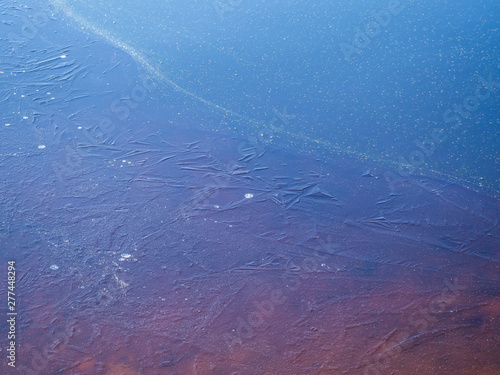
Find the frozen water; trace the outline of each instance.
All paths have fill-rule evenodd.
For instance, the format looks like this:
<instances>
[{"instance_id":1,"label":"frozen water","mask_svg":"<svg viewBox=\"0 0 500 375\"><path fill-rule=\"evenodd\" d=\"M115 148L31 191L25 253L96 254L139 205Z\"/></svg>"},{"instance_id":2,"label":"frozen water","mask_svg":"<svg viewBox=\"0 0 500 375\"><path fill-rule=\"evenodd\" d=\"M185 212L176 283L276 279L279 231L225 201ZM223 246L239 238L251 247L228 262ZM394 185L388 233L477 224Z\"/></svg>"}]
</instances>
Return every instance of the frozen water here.
<instances>
[{"instance_id":1,"label":"frozen water","mask_svg":"<svg viewBox=\"0 0 500 375\"><path fill-rule=\"evenodd\" d=\"M497 92L464 117L458 133L440 117L460 102L477 75L492 69L498 60L490 28L497 21L492 6L442 4L439 12L425 4L408 5L353 62L346 62L336 43L347 38L371 9L360 3L297 2L285 7L265 1L245 2L214 2L57 1L58 10L38 2L6 2L2 16L2 122L13 126L1 128L0 233L2 259L17 259L20 333L17 371L28 374L285 374L416 374L452 373L497 375L500 362L493 354L499 345L499 265L498 138L493 124L498 123ZM400 173L400 157L424 155L426 161L410 175ZM433 128L448 126L447 140L439 143ZM33 145L46 146L51 152L33 152ZM0 373L10 373L4 361Z\"/></svg>"}]
</instances>

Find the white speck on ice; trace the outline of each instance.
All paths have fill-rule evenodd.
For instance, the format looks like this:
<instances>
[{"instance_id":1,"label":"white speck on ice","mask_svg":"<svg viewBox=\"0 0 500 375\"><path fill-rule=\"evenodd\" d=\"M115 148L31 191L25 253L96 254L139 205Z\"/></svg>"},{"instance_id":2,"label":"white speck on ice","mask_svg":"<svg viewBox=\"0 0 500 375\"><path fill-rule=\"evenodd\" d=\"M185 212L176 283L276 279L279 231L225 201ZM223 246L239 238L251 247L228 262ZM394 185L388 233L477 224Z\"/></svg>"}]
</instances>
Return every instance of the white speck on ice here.
<instances>
[{"instance_id":1,"label":"white speck on ice","mask_svg":"<svg viewBox=\"0 0 500 375\"><path fill-rule=\"evenodd\" d=\"M249 193L246 193L245 196L245 198L249 199L253 197L253 194Z\"/></svg>"},{"instance_id":2,"label":"white speck on ice","mask_svg":"<svg viewBox=\"0 0 500 375\"><path fill-rule=\"evenodd\" d=\"M77 130L78 129L82 129L82 126L78 126Z\"/></svg>"},{"instance_id":3,"label":"white speck on ice","mask_svg":"<svg viewBox=\"0 0 500 375\"><path fill-rule=\"evenodd\" d=\"M66 55L62 55L59 57L63 59L67 57Z\"/></svg>"},{"instance_id":4,"label":"white speck on ice","mask_svg":"<svg viewBox=\"0 0 500 375\"><path fill-rule=\"evenodd\" d=\"M6 123L5 126L10 126L11 124L10 123Z\"/></svg>"},{"instance_id":5,"label":"white speck on ice","mask_svg":"<svg viewBox=\"0 0 500 375\"><path fill-rule=\"evenodd\" d=\"M52 270L58 270L59 267L56 265L51 265L50 268Z\"/></svg>"},{"instance_id":6,"label":"white speck on ice","mask_svg":"<svg viewBox=\"0 0 500 375\"><path fill-rule=\"evenodd\" d=\"M23 116L24 121L25 120L28 119L28 116Z\"/></svg>"},{"instance_id":7,"label":"white speck on ice","mask_svg":"<svg viewBox=\"0 0 500 375\"><path fill-rule=\"evenodd\" d=\"M120 257L122 257L126 259L131 257L131 254L124 253L120 255L122 256Z\"/></svg>"},{"instance_id":8,"label":"white speck on ice","mask_svg":"<svg viewBox=\"0 0 500 375\"><path fill-rule=\"evenodd\" d=\"M40 149L44 149L47 147L44 145L39 145L38 148Z\"/></svg>"}]
</instances>

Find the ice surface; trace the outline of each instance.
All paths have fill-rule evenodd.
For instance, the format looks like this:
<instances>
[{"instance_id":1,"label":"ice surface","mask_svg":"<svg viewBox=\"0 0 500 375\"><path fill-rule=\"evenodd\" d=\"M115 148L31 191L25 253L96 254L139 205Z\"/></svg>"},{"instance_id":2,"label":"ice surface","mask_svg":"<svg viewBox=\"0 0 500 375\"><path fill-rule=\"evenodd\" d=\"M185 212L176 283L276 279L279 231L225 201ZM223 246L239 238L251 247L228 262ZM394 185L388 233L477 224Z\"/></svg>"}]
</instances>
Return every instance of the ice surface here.
<instances>
[{"instance_id":1,"label":"ice surface","mask_svg":"<svg viewBox=\"0 0 500 375\"><path fill-rule=\"evenodd\" d=\"M38 374L407 374L459 373L497 375L500 363L494 351L500 344L499 199L428 175L402 176L384 165L353 156L326 152L318 159L316 152L302 153L287 144L261 142L251 134L205 130L212 124L230 122L227 117L186 104L185 96L165 93L166 87L150 85L133 59L94 36L75 30L48 11L48 24L38 27L37 37L16 42L17 54L2 44L4 80L0 98L3 121L13 126L2 127L0 226L1 260L17 259L19 307L19 373ZM22 10L13 2L4 12L14 20ZM147 91L147 100L138 101L136 86ZM0 328L4 333L8 323L3 319Z\"/></svg>"}]
</instances>

